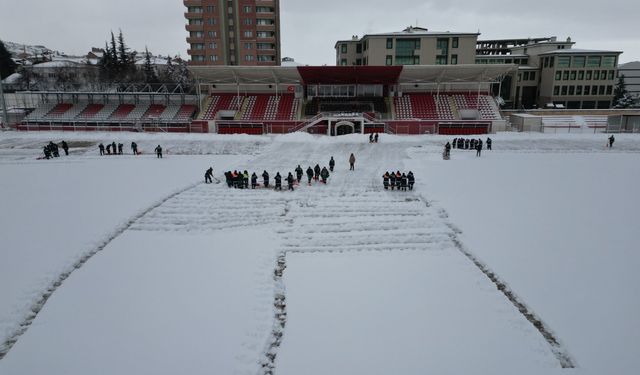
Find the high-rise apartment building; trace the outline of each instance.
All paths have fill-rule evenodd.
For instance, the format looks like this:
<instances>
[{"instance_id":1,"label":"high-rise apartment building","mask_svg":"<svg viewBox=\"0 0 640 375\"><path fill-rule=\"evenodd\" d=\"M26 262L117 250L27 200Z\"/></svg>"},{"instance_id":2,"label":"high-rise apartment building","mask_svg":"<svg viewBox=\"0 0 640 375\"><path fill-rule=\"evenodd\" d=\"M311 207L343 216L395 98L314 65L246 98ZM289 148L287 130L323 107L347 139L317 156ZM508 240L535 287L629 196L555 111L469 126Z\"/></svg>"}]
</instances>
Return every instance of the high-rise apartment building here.
<instances>
[{"instance_id":1,"label":"high-rise apartment building","mask_svg":"<svg viewBox=\"0 0 640 375\"><path fill-rule=\"evenodd\" d=\"M186 29L189 34L187 38L189 45L188 53L191 57L190 65L224 65L269 66L280 65L280 35L279 0L182 0L187 9L185 16L187 22Z\"/></svg>"}]
</instances>

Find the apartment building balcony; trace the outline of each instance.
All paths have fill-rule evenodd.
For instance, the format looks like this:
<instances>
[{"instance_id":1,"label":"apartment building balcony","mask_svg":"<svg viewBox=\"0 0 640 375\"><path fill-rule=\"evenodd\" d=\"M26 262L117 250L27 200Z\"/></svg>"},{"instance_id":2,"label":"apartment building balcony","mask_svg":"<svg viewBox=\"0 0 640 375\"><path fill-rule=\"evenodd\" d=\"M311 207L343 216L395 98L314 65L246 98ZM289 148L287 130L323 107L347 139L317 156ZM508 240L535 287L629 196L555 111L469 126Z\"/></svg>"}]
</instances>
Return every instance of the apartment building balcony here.
<instances>
[{"instance_id":1,"label":"apartment building balcony","mask_svg":"<svg viewBox=\"0 0 640 375\"><path fill-rule=\"evenodd\" d=\"M205 55L206 53L206 49L187 49L187 54L190 55Z\"/></svg>"},{"instance_id":2,"label":"apartment building balcony","mask_svg":"<svg viewBox=\"0 0 640 375\"><path fill-rule=\"evenodd\" d=\"M204 14L205 13L199 12L186 12L185 11L184 16L186 19L202 19Z\"/></svg>"},{"instance_id":3,"label":"apartment building balcony","mask_svg":"<svg viewBox=\"0 0 640 375\"><path fill-rule=\"evenodd\" d=\"M203 24L199 25L193 24L187 24L186 26L185 24L185 29L190 32L193 31L204 31L204 26Z\"/></svg>"},{"instance_id":4,"label":"apartment building balcony","mask_svg":"<svg viewBox=\"0 0 640 375\"><path fill-rule=\"evenodd\" d=\"M191 44L194 43L205 43L205 39L204 36L202 37L187 37L186 39L187 43Z\"/></svg>"}]
</instances>

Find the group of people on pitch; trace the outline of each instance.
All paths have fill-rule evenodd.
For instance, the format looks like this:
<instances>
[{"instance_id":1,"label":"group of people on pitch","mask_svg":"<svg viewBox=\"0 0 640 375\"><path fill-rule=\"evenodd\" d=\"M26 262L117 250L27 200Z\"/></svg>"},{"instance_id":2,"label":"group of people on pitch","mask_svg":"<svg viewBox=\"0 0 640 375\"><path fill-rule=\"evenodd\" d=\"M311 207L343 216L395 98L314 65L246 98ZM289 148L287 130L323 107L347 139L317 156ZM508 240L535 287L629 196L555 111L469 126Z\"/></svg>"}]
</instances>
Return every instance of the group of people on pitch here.
<instances>
[{"instance_id":1,"label":"group of people on pitch","mask_svg":"<svg viewBox=\"0 0 640 375\"><path fill-rule=\"evenodd\" d=\"M103 155L123 155L123 149L124 145L121 143L116 144L115 142L110 143L112 144L107 143L106 147L102 142L98 146L101 157ZM131 149L134 156L139 154L137 142L131 142ZM160 148L160 155L157 157L161 157L161 150L160 144L156 149L156 153L158 153L158 148Z\"/></svg>"},{"instance_id":2,"label":"group of people on pitch","mask_svg":"<svg viewBox=\"0 0 640 375\"><path fill-rule=\"evenodd\" d=\"M450 152L452 148L462 149L467 150L476 150L476 156L480 157L483 146L483 141L480 139L474 139L454 138L452 143L447 142L445 145L445 149L443 155L446 159L450 156ZM492 150L492 140L488 136L486 143L487 150Z\"/></svg>"},{"instance_id":3,"label":"group of people on pitch","mask_svg":"<svg viewBox=\"0 0 640 375\"><path fill-rule=\"evenodd\" d=\"M248 189L250 184L252 190L258 188L258 176L254 171L250 176L247 170L241 171L236 170L225 172L225 177L226 183L229 188ZM311 185L312 180L321 180L326 184L330 174L326 167L321 168L317 163L315 168L308 167L306 171L308 179L308 184ZM294 190L294 186L300 183L304 172L299 164L295 170L295 175L290 171L285 179L289 190ZM278 171L274 177L274 190L282 190L282 176ZM270 188L270 175L265 169L262 174L262 187L266 188ZM212 170L210 167L205 174L205 182L210 184L212 176Z\"/></svg>"},{"instance_id":4,"label":"group of people on pitch","mask_svg":"<svg viewBox=\"0 0 640 375\"><path fill-rule=\"evenodd\" d=\"M308 185L311 185L314 180L326 184L331 172L333 172L335 165L335 159L331 156L329 162L329 168L325 167L321 167L317 163L313 169L310 165L305 172L299 164L292 173L290 171L285 179L289 190L294 190L294 185L299 185L305 173L308 181ZM232 171L228 171L224 173L226 183L229 188L248 189L250 185L252 190L258 188L258 176L254 171L250 176L247 170L241 171L236 170ZM282 176L278 171L274 177L274 190L282 190ZM265 189L270 187L270 175L265 169L262 174L262 185ZM213 168L208 168L205 173L205 183L211 183L213 176ZM353 153L349 157L350 170L354 170L355 166L355 157Z\"/></svg>"},{"instance_id":5,"label":"group of people on pitch","mask_svg":"<svg viewBox=\"0 0 640 375\"><path fill-rule=\"evenodd\" d=\"M44 159L49 159L53 157L58 157L60 156L59 152L59 148L58 144L55 143L51 141L46 145L43 147ZM65 153L65 155L69 155L68 150L70 149L69 148L67 144L64 140L61 143L60 148L61 146Z\"/></svg>"},{"instance_id":6,"label":"group of people on pitch","mask_svg":"<svg viewBox=\"0 0 640 375\"><path fill-rule=\"evenodd\" d=\"M383 174L383 186L385 190L391 189L392 190L397 189L395 190L401 191L412 190L415 182L415 178L412 172L410 171L406 174L399 171L395 172L388 172L388 171Z\"/></svg>"}]
</instances>

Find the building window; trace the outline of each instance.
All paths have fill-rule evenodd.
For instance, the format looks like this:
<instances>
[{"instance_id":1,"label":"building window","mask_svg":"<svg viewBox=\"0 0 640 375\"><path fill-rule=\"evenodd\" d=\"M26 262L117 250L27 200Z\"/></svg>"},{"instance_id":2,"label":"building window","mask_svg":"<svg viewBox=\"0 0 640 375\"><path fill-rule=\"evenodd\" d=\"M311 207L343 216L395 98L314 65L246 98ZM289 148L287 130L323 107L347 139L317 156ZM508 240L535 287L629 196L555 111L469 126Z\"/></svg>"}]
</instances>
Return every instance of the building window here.
<instances>
[{"instance_id":1,"label":"building window","mask_svg":"<svg viewBox=\"0 0 640 375\"><path fill-rule=\"evenodd\" d=\"M203 13L203 7L197 6L193 6L195 7L188 7L187 13Z\"/></svg>"},{"instance_id":2,"label":"building window","mask_svg":"<svg viewBox=\"0 0 640 375\"><path fill-rule=\"evenodd\" d=\"M189 19L189 25L203 25L203 20L201 19Z\"/></svg>"},{"instance_id":3,"label":"building window","mask_svg":"<svg viewBox=\"0 0 640 375\"><path fill-rule=\"evenodd\" d=\"M615 76L615 71L611 70L610 70L608 74L608 80L613 80Z\"/></svg>"},{"instance_id":4,"label":"building window","mask_svg":"<svg viewBox=\"0 0 640 375\"><path fill-rule=\"evenodd\" d=\"M599 86L599 90L598 94L601 95L605 95L605 88L606 90L605 86Z\"/></svg>"},{"instance_id":5,"label":"building window","mask_svg":"<svg viewBox=\"0 0 640 375\"><path fill-rule=\"evenodd\" d=\"M340 65L342 66L346 66L347 64L347 59L341 59L341 61Z\"/></svg>"},{"instance_id":6,"label":"building window","mask_svg":"<svg viewBox=\"0 0 640 375\"><path fill-rule=\"evenodd\" d=\"M613 91L613 86L609 85L607 86L606 87L606 95L611 95Z\"/></svg>"},{"instance_id":7,"label":"building window","mask_svg":"<svg viewBox=\"0 0 640 375\"><path fill-rule=\"evenodd\" d=\"M586 96L590 95L590 86L586 85L585 87L584 85L584 95Z\"/></svg>"},{"instance_id":8,"label":"building window","mask_svg":"<svg viewBox=\"0 0 640 375\"><path fill-rule=\"evenodd\" d=\"M194 31L190 32L190 37L193 38L202 38L204 35L205 34L201 31Z\"/></svg>"},{"instance_id":9,"label":"building window","mask_svg":"<svg viewBox=\"0 0 640 375\"><path fill-rule=\"evenodd\" d=\"M256 19L256 24L259 25L272 25L275 23L273 19Z\"/></svg>"},{"instance_id":10,"label":"building window","mask_svg":"<svg viewBox=\"0 0 640 375\"><path fill-rule=\"evenodd\" d=\"M437 40L437 44L436 49L439 50L441 55L445 55L446 53L448 56L448 51L449 39L447 38L438 38Z\"/></svg>"},{"instance_id":11,"label":"building window","mask_svg":"<svg viewBox=\"0 0 640 375\"><path fill-rule=\"evenodd\" d=\"M192 44L191 45L191 49L194 50L203 50L205 48L203 43L194 43Z\"/></svg>"},{"instance_id":12,"label":"building window","mask_svg":"<svg viewBox=\"0 0 640 375\"><path fill-rule=\"evenodd\" d=\"M361 58L357 58L356 61L356 65L362 65L362 60Z\"/></svg>"},{"instance_id":13,"label":"building window","mask_svg":"<svg viewBox=\"0 0 640 375\"><path fill-rule=\"evenodd\" d=\"M580 71L578 71L578 78L576 79L580 80L584 80L584 71L582 70Z\"/></svg>"},{"instance_id":14,"label":"building window","mask_svg":"<svg viewBox=\"0 0 640 375\"><path fill-rule=\"evenodd\" d=\"M216 19L214 18L208 18L207 21L208 25L215 25L216 23Z\"/></svg>"},{"instance_id":15,"label":"building window","mask_svg":"<svg viewBox=\"0 0 640 375\"><path fill-rule=\"evenodd\" d=\"M209 46L210 49L217 49L217 43L213 42L214 43L210 43Z\"/></svg>"},{"instance_id":16,"label":"building window","mask_svg":"<svg viewBox=\"0 0 640 375\"><path fill-rule=\"evenodd\" d=\"M569 71L563 71L563 80L568 80L569 78Z\"/></svg>"},{"instance_id":17,"label":"building window","mask_svg":"<svg viewBox=\"0 0 640 375\"><path fill-rule=\"evenodd\" d=\"M196 56L192 56L192 61L197 62L204 62L205 60L205 56L199 55L194 55Z\"/></svg>"},{"instance_id":18,"label":"building window","mask_svg":"<svg viewBox=\"0 0 640 375\"><path fill-rule=\"evenodd\" d=\"M549 63L548 58L549 57L545 57L544 59L543 57L543 64L544 68L547 68Z\"/></svg>"},{"instance_id":19,"label":"building window","mask_svg":"<svg viewBox=\"0 0 640 375\"><path fill-rule=\"evenodd\" d=\"M525 81L528 81L529 79L529 72L523 72L523 78L521 78Z\"/></svg>"},{"instance_id":20,"label":"building window","mask_svg":"<svg viewBox=\"0 0 640 375\"><path fill-rule=\"evenodd\" d=\"M591 91L592 95L597 95L598 87L598 86L593 85Z\"/></svg>"},{"instance_id":21,"label":"building window","mask_svg":"<svg viewBox=\"0 0 640 375\"><path fill-rule=\"evenodd\" d=\"M262 61L263 62L268 61L266 62L271 62L275 61L275 56L269 55L258 55L257 58L258 61Z\"/></svg>"},{"instance_id":22,"label":"building window","mask_svg":"<svg viewBox=\"0 0 640 375\"><path fill-rule=\"evenodd\" d=\"M558 86L554 86L553 91L553 95L555 96L559 95L560 89L560 87Z\"/></svg>"},{"instance_id":23,"label":"building window","mask_svg":"<svg viewBox=\"0 0 640 375\"><path fill-rule=\"evenodd\" d=\"M245 55L245 56L244 60L247 61L254 61L254 56L252 55Z\"/></svg>"},{"instance_id":24,"label":"building window","mask_svg":"<svg viewBox=\"0 0 640 375\"><path fill-rule=\"evenodd\" d=\"M570 76L570 80L576 80L576 76L577 77L576 71L571 71Z\"/></svg>"},{"instance_id":25,"label":"building window","mask_svg":"<svg viewBox=\"0 0 640 375\"><path fill-rule=\"evenodd\" d=\"M251 50L253 47L252 43L244 43L244 48L247 50Z\"/></svg>"},{"instance_id":26,"label":"building window","mask_svg":"<svg viewBox=\"0 0 640 375\"><path fill-rule=\"evenodd\" d=\"M586 56L574 56L573 59L573 67L581 68L585 67Z\"/></svg>"},{"instance_id":27,"label":"building window","mask_svg":"<svg viewBox=\"0 0 640 375\"><path fill-rule=\"evenodd\" d=\"M458 63L458 55L455 54L451 56L451 65L457 65Z\"/></svg>"},{"instance_id":28,"label":"building window","mask_svg":"<svg viewBox=\"0 0 640 375\"><path fill-rule=\"evenodd\" d=\"M568 95L574 95L575 91L575 87L573 86L569 86Z\"/></svg>"},{"instance_id":29,"label":"building window","mask_svg":"<svg viewBox=\"0 0 640 375\"><path fill-rule=\"evenodd\" d=\"M566 68L570 67L571 59L571 57L569 56L559 56L558 59L557 64L558 68Z\"/></svg>"},{"instance_id":30,"label":"building window","mask_svg":"<svg viewBox=\"0 0 640 375\"><path fill-rule=\"evenodd\" d=\"M536 79L536 73L537 72L533 71L531 72L530 73L530 80L535 81Z\"/></svg>"},{"instance_id":31,"label":"building window","mask_svg":"<svg viewBox=\"0 0 640 375\"><path fill-rule=\"evenodd\" d=\"M439 55L441 56L436 56L436 65L447 65L447 56L445 55Z\"/></svg>"},{"instance_id":32,"label":"building window","mask_svg":"<svg viewBox=\"0 0 640 375\"><path fill-rule=\"evenodd\" d=\"M561 91L561 95L566 96L568 91L568 86L562 86Z\"/></svg>"},{"instance_id":33,"label":"building window","mask_svg":"<svg viewBox=\"0 0 640 375\"><path fill-rule=\"evenodd\" d=\"M208 31L208 36L212 38L216 38L217 36L217 32L215 31Z\"/></svg>"},{"instance_id":34,"label":"building window","mask_svg":"<svg viewBox=\"0 0 640 375\"><path fill-rule=\"evenodd\" d=\"M606 56L602 57L602 63L601 67L614 67L616 63L616 57L614 56Z\"/></svg>"},{"instance_id":35,"label":"building window","mask_svg":"<svg viewBox=\"0 0 640 375\"><path fill-rule=\"evenodd\" d=\"M386 41L386 49L393 49L393 38L387 38Z\"/></svg>"},{"instance_id":36,"label":"building window","mask_svg":"<svg viewBox=\"0 0 640 375\"><path fill-rule=\"evenodd\" d=\"M599 80L600 78L600 71L596 70L597 71L593 71L593 79L595 80Z\"/></svg>"},{"instance_id":37,"label":"building window","mask_svg":"<svg viewBox=\"0 0 640 375\"><path fill-rule=\"evenodd\" d=\"M246 18L244 19L243 20L243 24L246 25L252 25L252 19L250 18Z\"/></svg>"},{"instance_id":38,"label":"building window","mask_svg":"<svg viewBox=\"0 0 640 375\"><path fill-rule=\"evenodd\" d=\"M251 13L252 11L252 7L250 6L244 6L243 9L244 13Z\"/></svg>"},{"instance_id":39,"label":"building window","mask_svg":"<svg viewBox=\"0 0 640 375\"><path fill-rule=\"evenodd\" d=\"M552 68L554 67L554 63L555 59L554 56L551 56L549 60L549 67Z\"/></svg>"},{"instance_id":40,"label":"building window","mask_svg":"<svg viewBox=\"0 0 640 375\"><path fill-rule=\"evenodd\" d=\"M274 32L262 31L258 31L257 33L257 37L260 38L271 38L275 36L275 34Z\"/></svg>"},{"instance_id":41,"label":"building window","mask_svg":"<svg viewBox=\"0 0 640 375\"><path fill-rule=\"evenodd\" d=\"M582 95L582 86L576 86L576 95Z\"/></svg>"},{"instance_id":42,"label":"building window","mask_svg":"<svg viewBox=\"0 0 640 375\"><path fill-rule=\"evenodd\" d=\"M207 11L208 13L212 13L215 12L215 7L214 5L211 5L207 6Z\"/></svg>"},{"instance_id":43,"label":"building window","mask_svg":"<svg viewBox=\"0 0 640 375\"><path fill-rule=\"evenodd\" d=\"M562 71L556 71L555 76L555 80L559 81L560 79L561 81L562 75Z\"/></svg>"},{"instance_id":44,"label":"building window","mask_svg":"<svg viewBox=\"0 0 640 375\"><path fill-rule=\"evenodd\" d=\"M270 7L262 6L257 6L256 9L256 13L273 13L274 11L274 9Z\"/></svg>"},{"instance_id":45,"label":"building window","mask_svg":"<svg viewBox=\"0 0 640 375\"><path fill-rule=\"evenodd\" d=\"M393 56L391 55L386 55L386 60L385 64L388 66L393 65Z\"/></svg>"},{"instance_id":46,"label":"building window","mask_svg":"<svg viewBox=\"0 0 640 375\"><path fill-rule=\"evenodd\" d=\"M459 43L459 39L458 37L454 37L453 39L452 37L452 48L458 48Z\"/></svg>"},{"instance_id":47,"label":"building window","mask_svg":"<svg viewBox=\"0 0 640 375\"><path fill-rule=\"evenodd\" d=\"M588 70L587 72L586 70L586 80L591 80L592 78L592 71Z\"/></svg>"},{"instance_id":48,"label":"building window","mask_svg":"<svg viewBox=\"0 0 640 375\"><path fill-rule=\"evenodd\" d=\"M211 55L210 57L210 61L214 62L217 61L218 61L218 56L216 55Z\"/></svg>"},{"instance_id":49,"label":"building window","mask_svg":"<svg viewBox=\"0 0 640 375\"><path fill-rule=\"evenodd\" d=\"M601 72L601 80L606 80L607 78L607 72L608 71L604 70L602 71Z\"/></svg>"},{"instance_id":50,"label":"building window","mask_svg":"<svg viewBox=\"0 0 640 375\"><path fill-rule=\"evenodd\" d=\"M356 46L356 52L357 54L361 54L362 52L362 45L361 43L357 43Z\"/></svg>"},{"instance_id":51,"label":"building window","mask_svg":"<svg viewBox=\"0 0 640 375\"><path fill-rule=\"evenodd\" d=\"M601 59L601 57L599 56L589 56L587 59L587 67L600 67Z\"/></svg>"},{"instance_id":52,"label":"building window","mask_svg":"<svg viewBox=\"0 0 640 375\"><path fill-rule=\"evenodd\" d=\"M346 54L347 52L347 44L341 44L341 53Z\"/></svg>"},{"instance_id":53,"label":"building window","mask_svg":"<svg viewBox=\"0 0 640 375\"><path fill-rule=\"evenodd\" d=\"M245 36L243 37L249 38L253 37L253 32L249 30L245 30L247 31L244 31L243 35Z\"/></svg>"},{"instance_id":54,"label":"building window","mask_svg":"<svg viewBox=\"0 0 640 375\"><path fill-rule=\"evenodd\" d=\"M274 45L270 43L258 43L257 42L256 47L258 50L270 50L275 49L275 45Z\"/></svg>"}]
</instances>

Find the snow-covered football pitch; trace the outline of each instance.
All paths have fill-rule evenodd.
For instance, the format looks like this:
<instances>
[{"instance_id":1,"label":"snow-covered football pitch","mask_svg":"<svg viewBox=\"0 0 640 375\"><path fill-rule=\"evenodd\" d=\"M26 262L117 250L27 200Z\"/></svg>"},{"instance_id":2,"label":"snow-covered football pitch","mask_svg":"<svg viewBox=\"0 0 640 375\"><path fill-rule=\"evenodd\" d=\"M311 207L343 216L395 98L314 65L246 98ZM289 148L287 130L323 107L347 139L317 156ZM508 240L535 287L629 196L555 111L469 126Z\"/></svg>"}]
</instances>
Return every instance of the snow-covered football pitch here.
<instances>
[{"instance_id":1,"label":"snow-covered football pitch","mask_svg":"<svg viewBox=\"0 0 640 375\"><path fill-rule=\"evenodd\" d=\"M42 133L2 132L0 142L0 374L284 374L636 374L640 372L640 221L640 138L636 135L617 135L613 149L608 149L605 134L500 134L492 136L494 149L476 157L474 151L452 150L452 160L441 160L442 145L455 137L432 136L403 137L382 135L378 144L369 144L367 136L353 135L334 138L306 135L256 136ZM297 166L327 165L332 155L338 164L327 183L299 184L293 192L267 189L228 189L222 172L236 169L285 175ZM413 171L417 179L414 191L383 190L382 173L393 170ZM49 160L37 160L45 143L64 139L71 145L71 155ZM98 156L97 143L125 143L125 156ZM204 171L211 165L220 184L204 184ZM133 157L128 146L135 140L144 154ZM152 152L158 143L166 150L161 161ZM355 171L348 171L349 153L356 154Z\"/></svg>"}]
</instances>

